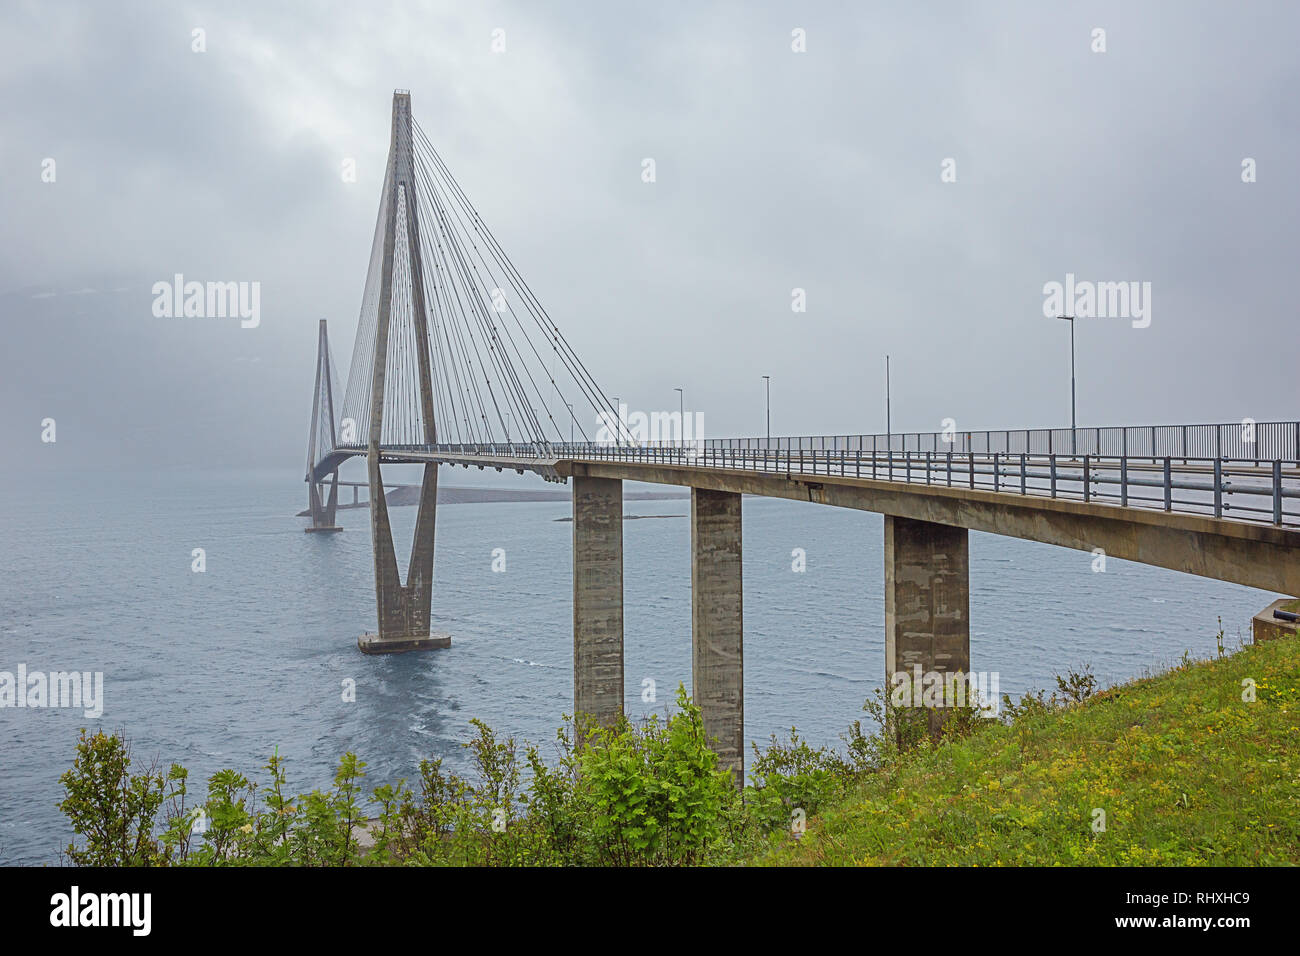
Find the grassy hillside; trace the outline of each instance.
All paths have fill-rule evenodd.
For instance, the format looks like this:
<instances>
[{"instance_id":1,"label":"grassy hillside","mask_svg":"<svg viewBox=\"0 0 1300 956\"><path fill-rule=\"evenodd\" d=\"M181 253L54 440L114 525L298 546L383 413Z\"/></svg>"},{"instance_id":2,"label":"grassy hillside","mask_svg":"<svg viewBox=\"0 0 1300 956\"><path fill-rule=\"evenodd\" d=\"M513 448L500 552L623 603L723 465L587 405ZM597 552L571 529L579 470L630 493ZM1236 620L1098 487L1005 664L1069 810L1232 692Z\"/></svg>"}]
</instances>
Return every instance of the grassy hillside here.
<instances>
[{"instance_id":1,"label":"grassy hillside","mask_svg":"<svg viewBox=\"0 0 1300 956\"><path fill-rule=\"evenodd\" d=\"M809 820L807 833L764 853L757 863L821 865L1076 865L1275 865L1300 863L1300 638L1247 647L1226 658L1186 663L1167 673L1113 688L1069 709L1019 718L1013 726L998 725L911 756L895 769L872 775L834 808ZM1095 810L1104 811L1104 832L1094 832ZM1250 682L1254 681L1254 702L1244 701Z\"/></svg>"}]
</instances>

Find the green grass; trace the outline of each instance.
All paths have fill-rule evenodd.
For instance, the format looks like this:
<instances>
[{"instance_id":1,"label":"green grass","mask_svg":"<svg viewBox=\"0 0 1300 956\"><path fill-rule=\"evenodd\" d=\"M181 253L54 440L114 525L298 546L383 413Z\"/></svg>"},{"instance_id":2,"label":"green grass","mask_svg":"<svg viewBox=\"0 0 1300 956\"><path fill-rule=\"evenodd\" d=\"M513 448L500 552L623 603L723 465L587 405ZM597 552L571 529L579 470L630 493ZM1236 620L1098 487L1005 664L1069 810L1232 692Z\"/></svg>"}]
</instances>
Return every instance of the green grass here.
<instances>
[{"instance_id":1,"label":"green grass","mask_svg":"<svg viewBox=\"0 0 1300 956\"><path fill-rule=\"evenodd\" d=\"M873 775L833 809L809 820L802 840L788 838L753 862L786 865L1300 865L1300 637L1251 646L1221 660L1188 662L1168 672L1111 689L1069 709L987 728L966 739L949 741L907 757L897 769ZM1255 703L1243 702L1243 680L1255 681ZM1093 831L1094 809L1105 811L1105 832Z\"/></svg>"}]
</instances>

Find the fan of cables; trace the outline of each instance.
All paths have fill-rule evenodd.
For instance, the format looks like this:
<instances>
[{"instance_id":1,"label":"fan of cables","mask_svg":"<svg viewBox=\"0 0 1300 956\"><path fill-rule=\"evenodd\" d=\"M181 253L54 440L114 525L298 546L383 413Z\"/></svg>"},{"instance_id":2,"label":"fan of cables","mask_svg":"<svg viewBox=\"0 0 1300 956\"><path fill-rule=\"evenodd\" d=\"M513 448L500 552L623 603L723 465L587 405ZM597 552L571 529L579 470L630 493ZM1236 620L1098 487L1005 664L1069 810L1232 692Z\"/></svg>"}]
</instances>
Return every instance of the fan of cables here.
<instances>
[{"instance_id":1,"label":"fan of cables","mask_svg":"<svg viewBox=\"0 0 1300 956\"><path fill-rule=\"evenodd\" d=\"M372 387L382 294L385 229L390 204L396 204L383 400L381 445L421 445L432 439L443 444L546 443L593 440L590 422L618 423L617 413L469 200L424 132L412 121L413 183L394 183L392 156L381 202L342 411L343 434L355 433L355 444L365 444L371 415ZM421 365L428 362L433 400L428 411L421 399ZM425 429L430 409L434 427Z\"/></svg>"}]
</instances>

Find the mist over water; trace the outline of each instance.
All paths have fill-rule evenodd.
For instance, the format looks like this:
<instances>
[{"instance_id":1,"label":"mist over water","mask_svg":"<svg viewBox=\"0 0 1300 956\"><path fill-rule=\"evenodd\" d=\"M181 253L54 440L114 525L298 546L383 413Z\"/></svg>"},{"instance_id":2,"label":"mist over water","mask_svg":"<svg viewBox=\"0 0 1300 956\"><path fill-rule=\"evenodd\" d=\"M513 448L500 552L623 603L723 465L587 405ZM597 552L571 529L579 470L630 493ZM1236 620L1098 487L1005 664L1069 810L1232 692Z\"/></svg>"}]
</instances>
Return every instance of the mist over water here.
<instances>
[{"instance_id":1,"label":"mist over water","mask_svg":"<svg viewBox=\"0 0 1300 956\"><path fill-rule=\"evenodd\" d=\"M295 793L329 785L339 754L351 749L368 763L368 787L416 774L419 759L439 755L450 768L465 773L470 717L547 749L572 701L571 538L567 501L444 505L438 510L434 628L452 633L451 650L383 657L360 655L355 638L375 625L368 511L339 511L342 534L303 534L305 491L299 475L262 472L102 475L87 471L26 480L0 498L0 671L103 671L104 716L88 721L80 709L0 709L0 863L52 863L72 836L57 806L80 726L124 730L133 743L137 771L154 759L185 764L200 796L210 773L229 766L256 778L274 747L285 757ZM882 517L805 503L747 498L744 502L745 724L748 738L762 742L795 726L815 744L834 744L884 677ZM1046 686L1068 666L1089 662L1104 683L1127 679L1182 655L1212 656L1220 614L1231 648L1272 594L1114 559L1094 574L1092 554L971 532L972 668L998 672L1004 694ZM625 513L682 517L624 522L626 711L633 716L666 709L679 681L690 688L689 500L626 501ZM391 510L399 561L405 565L416 509ZM505 549L506 572L492 572L492 549ZM195 547L206 550L206 572L190 570ZM794 548L806 550L807 571L791 571ZM342 681L356 680L356 703L342 701ZM656 684L657 703L641 701L646 678ZM460 473L444 468L439 480L454 486Z\"/></svg>"}]
</instances>

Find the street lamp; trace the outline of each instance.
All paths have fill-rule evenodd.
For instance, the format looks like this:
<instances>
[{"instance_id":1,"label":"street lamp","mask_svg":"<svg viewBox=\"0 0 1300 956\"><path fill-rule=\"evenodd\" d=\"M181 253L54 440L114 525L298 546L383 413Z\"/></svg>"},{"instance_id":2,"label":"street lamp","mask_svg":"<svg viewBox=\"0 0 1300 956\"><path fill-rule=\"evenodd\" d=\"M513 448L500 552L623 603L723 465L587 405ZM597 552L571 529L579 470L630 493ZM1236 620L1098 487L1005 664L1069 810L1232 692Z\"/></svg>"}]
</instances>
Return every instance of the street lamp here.
<instances>
[{"instance_id":1,"label":"street lamp","mask_svg":"<svg viewBox=\"0 0 1300 956\"><path fill-rule=\"evenodd\" d=\"M1056 317L1061 320L1069 321L1071 326L1070 341L1071 363L1071 455L1077 454L1076 439L1076 394L1075 371L1075 316L1060 315Z\"/></svg>"},{"instance_id":2,"label":"street lamp","mask_svg":"<svg viewBox=\"0 0 1300 956\"><path fill-rule=\"evenodd\" d=\"M573 409L574 409L573 403L566 403L571 415L571 431L570 444L574 444L574 428L575 418Z\"/></svg>"},{"instance_id":3,"label":"street lamp","mask_svg":"<svg viewBox=\"0 0 1300 956\"><path fill-rule=\"evenodd\" d=\"M685 431L684 408L684 392L682 387L676 387L673 389L679 393L679 438L684 438Z\"/></svg>"},{"instance_id":4,"label":"street lamp","mask_svg":"<svg viewBox=\"0 0 1300 956\"><path fill-rule=\"evenodd\" d=\"M890 357L887 353L886 358L887 426L887 450L892 449L891 399L890 382Z\"/></svg>"},{"instance_id":5,"label":"street lamp","mask_svg":"<svg viewBox=\"0 0 1300 956\"><path fill-rule=\"evenodd\" d=\"M766 443L770 445L770 375L762 375L765 382L766 396Z\"/></svg>"}]
</instances>

